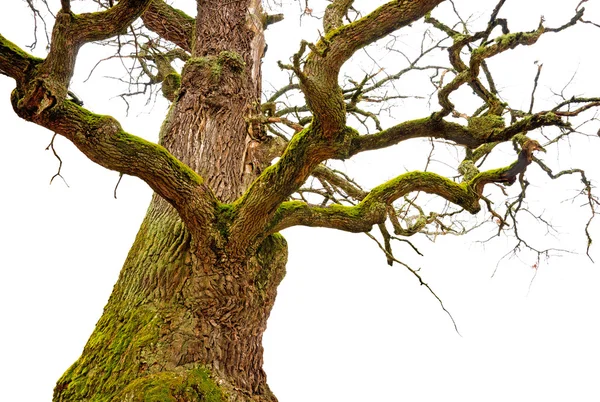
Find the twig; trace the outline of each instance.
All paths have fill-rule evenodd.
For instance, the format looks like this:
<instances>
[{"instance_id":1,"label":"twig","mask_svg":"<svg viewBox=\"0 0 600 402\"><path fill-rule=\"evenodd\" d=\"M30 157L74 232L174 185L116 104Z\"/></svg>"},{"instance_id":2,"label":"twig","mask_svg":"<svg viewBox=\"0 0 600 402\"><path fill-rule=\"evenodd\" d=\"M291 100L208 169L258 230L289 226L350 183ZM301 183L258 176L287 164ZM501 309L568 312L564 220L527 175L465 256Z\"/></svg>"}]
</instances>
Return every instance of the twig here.
<instances>
[{"instance_id":1,"label":"twig","mask_svg":"<svg viewBox=\"0 0 600 402\"><path fill-rule=\"evenodd\" d=\"M419 281L421 286L425 286L432 295L436 298L444 312L448 315L451 320L454 327L455 331L458 335L462 337L459 331L456 323L452 315L445 307L441 299L423 279L416 270L412 268L406 264L398 260L386 250L380 242L374 236L367 232L365 232L366 235L376 242L379 248L386 254L388 258L399 264L403 266L413 274Z\"/></svg>"},{"instance_id":2,"label":"twig","mask_svg":"<svg viewBox=\"0 0 600 402\"><path fill-rule=\"evenodd\" d=\"M58 133L54 133L50 143L45 149L46 150L51 150L59 162L59 166L56 174L53 175L50 181L50 185L56 177L60 177L68 188L69 186L65 179L61 174L61 171L63 163L62 160L57 153L54 146L54 141Z\"/></svg>"}]
</instances>

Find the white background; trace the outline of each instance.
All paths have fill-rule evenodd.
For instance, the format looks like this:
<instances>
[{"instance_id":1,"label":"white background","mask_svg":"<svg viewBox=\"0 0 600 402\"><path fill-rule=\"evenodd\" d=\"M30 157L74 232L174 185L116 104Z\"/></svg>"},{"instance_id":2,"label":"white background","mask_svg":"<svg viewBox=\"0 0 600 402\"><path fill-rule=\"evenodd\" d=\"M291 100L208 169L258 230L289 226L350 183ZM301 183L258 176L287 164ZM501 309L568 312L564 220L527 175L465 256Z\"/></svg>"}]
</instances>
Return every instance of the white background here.
<instances>
[{"instance_id":1,"label":"white background","mask_svg":"<svg viewBox=\"0 0 600 402\"><path fill-rule=\"evenodd\" d=\"M559 230L557 241L524 221L536 245L552 244L581 254L565 253L541 264L531 288L533 258L528 254L499 263L495 277L491 278L498 261L515 243L502 237L484 245L476 242L492 235L490 227L467 237L415 241L426 256L418 257L400 245L397 256L418 268L454 316L463 337L458 336L436 300L403 267L387 267L384 256L367 236L334 231L296 228L284 232L290 246L290 261L264 338L265 366L271 387L281 402L323 401L600 401L599 291L600 273L584 254L585 240L582 234L587 212L578 202L561 202L574 195L579 184L576 178L550 183L533 166L528 173L539 206ZM48 185L58 163L47 147L52 133L16 118L8 100L14 81L0 75L0 383L3 401L50 401L55 380L76 360L100 315L145 212L151 191L136 178L124 177L115 200L112 193L119 175L92 164L62 137L55 144L64 164L62 172L70 187L58 179ZM600 95L597 48L600 30L587 26L544 38L532 48L503 56L496 68L509 71L500 87L508 95L522 98L520 107L527 109L535 67L532 60L544 62L542 87L560 89L578 72L568 94ZM72 86L93 112L115 115L129 132L155 140L166 105L160 102L125 117L121 100L109 97L122 91L114 82L104 80L100 85L83 83L100 50L85 47ZM508 1L503 13L513 31L534 29L544 14L547 26L558 26L570 19L578 1ZM373 158L362 157L346 162L347 169L376 183L403 172L405 168L422 168L422 158L410 142ZM542 156L548 163L584 166L592 178L600 177L597 165L598 140L584 138ZM287 20L268 29L270 72L274 59L286 60L296 50L301 34L296 32L298 4L286 10ZM0 16L0 33L22 47L32 42L32 20L22 2L11 2ZM589 1L590 18L600 22L598 1ZM315 22L304 18L302 26L313 39ZM477 6L491 11L495 2L481 1ZM435 11L434 16L447 16L449 6ZM471 7L467 0L457 0L457 7ZM600 235L597 224L591 228L596 240ZM592 134L598 129L598 123L585 128ZM592 256L598 257L600 250L592 246ZM35 53L43 56L43 43Z\"/></svg>"}]
</instances>

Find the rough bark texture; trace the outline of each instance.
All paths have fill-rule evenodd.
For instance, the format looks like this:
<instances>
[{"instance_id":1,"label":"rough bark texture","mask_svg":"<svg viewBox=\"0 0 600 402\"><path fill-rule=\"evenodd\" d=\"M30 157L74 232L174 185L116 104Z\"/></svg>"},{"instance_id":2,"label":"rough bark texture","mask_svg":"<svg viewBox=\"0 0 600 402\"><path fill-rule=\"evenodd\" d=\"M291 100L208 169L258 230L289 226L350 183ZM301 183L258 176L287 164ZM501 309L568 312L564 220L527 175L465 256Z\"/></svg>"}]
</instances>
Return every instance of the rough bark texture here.
<instances>
[{"instance_id":1,"label":"rough bark texture","mask_svg":"<svg viewBox=\"0 0 600 402\"><path fill-rule=\"evenodd\" d=\"M256 177L257 171L245 157L250 142L264 139L260 126L252 124L252 119L260 114L261 79L260 66L264 48L263 28L261 22L260 0L238 2L224 2L218 6L213 2L199 1L195 43L192 54L182 74L182 86L165 131L162 141L168 150L195 170L204 178L222 202L231 202L240 196L246 185Z\"/></svg>"},{"instance_id":2,"label":"rough bark texture","mask_svg":"<svg viewBox=\"0 0 600 402\"><path fill-rule=\"evenodd\" d=\"M265 240L255 255L245 261L229 261L226 256L206 249L205 245L196 244L172 207L155 195L103 314L78 361L65 373L56 386L54 401L98 401L119 400L144 401L153 395L156 401L182 400L251 400L275 401L268 388L262 366L262 335L275 298L276 289L284 274L287 255L285 240L277 234Z\"/></svg>"}]
</instances>

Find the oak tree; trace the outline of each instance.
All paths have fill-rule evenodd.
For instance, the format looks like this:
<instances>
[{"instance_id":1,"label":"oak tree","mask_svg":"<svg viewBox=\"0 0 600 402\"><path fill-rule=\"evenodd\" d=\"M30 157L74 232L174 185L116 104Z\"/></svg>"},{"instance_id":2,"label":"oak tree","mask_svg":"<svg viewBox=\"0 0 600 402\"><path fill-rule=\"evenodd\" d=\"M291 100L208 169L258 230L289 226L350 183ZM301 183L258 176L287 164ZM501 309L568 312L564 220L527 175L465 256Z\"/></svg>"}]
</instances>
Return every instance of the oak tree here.
<instances>
[{"instance_id":1,"label":"oak tree","mask_svg":"<svg viewBox=\"0 0 600 402\"><path fill-rule=\"evenodd\" d=\"M272 24L287 24L283 14L269 13L276 6L256 0L197 0L196 15L189 15L164 0L35 1L27 0L37 23L42 17L39 8L56 9L45 58L35 57L0 34L0 72L17 83L10 96L15 114L70 140L89 159L106 168L144 180L155 194L105 310L79 359L60 377L54 392L54 401L113 400L196 400L275 401L264 374L262 338L285 268L288 250L281 230L300 225L367 234L379 244L387 263L403 265L423 283L418 271L396 257L392 242L408 243L413 235L435 236L465 233L488 220L500 234L512 233L518 241L514 249L529 248L540 258L548 254L548 249L535 249L519 231L518 214L528 213L526 170L534 164L554 179L574 174L580 181L580 193L591 214L584 229L590 248L589 226L598 204L590 180L582 169L556 170L538 157L538 152L556 152L570 137L590 131L600 99L590 94L556 93L551 107L537 107L535 95L543 64L537 64L525 107L508 103L496 81L492 61L498 55L535 45L539 39L573 29L596 29L598 25L586 19L584 2L574 2L572 14L555 27L542 20L527 31L511 31L510 18L501 13L506 0L497 1L484 17L470 22L459 13L436 15L437 8L444 0L400 0L360 6L352 0L302 1L303 18L321 18L322 27L313 41L301 41L289 55L277 55L286 83L277 89L263 88L262 60L267 50L263 32ZM126 68L130 94L158 91L171 103L156 144L125 131L114 117L96 114L69 88L80 48L91 42L113 47ZM430 152L423 170L403 172L399 166L389 166L393 178L368 189L340 169L338 161L416 140L453 150L459 157L449 171L436 171ZM399 104L422 101L397 89L396 84L410 74L424 74L429 80L428 114L409 120L393 119ZM378 46L380 60L362 72L354 64L365 49ZM406 53L397 35L405 33L417 39L417 52ZM496 153L511 151L511 162L494 166Z\"/></svg>"}]
</instances>

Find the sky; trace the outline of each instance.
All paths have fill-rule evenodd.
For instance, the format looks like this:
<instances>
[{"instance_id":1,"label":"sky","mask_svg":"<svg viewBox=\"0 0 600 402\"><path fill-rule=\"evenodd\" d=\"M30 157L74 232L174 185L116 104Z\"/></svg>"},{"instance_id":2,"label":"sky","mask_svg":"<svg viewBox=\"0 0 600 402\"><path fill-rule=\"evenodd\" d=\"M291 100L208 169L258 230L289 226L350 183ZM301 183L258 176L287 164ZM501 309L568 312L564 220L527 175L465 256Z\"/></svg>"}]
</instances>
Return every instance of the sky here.
<instances>
[{"instance_id":1,"label":"sky","mask_svg":"<svg viewBox=\"0 0 600 402\"><path fill-rule=\"evenodd\" d=\"M424 258L398 246L398 257L416 267L455 318L460 336L436 300L408 271L396 265L390 268L375 244L366 235L305 228L285 230L291 256L264 338L265 364L269 384L281 402L320 401L542 401L600 401L600 300L598 267L585 256L585 240L581 231L587 215L580 201L570 202L579 184L571 179L550 183L540 171L528 170L535 202L559 231L548 234L530 219L521 222L536 244L551 244L569 250L532 269L534 260L526 253L517 258L500 260L513 246L512 239L496 238L482 244L492 233L489 228L465 237L438 237L435 242L416 240ZM63 162L62 173L69 187L59 178L50 183L59 163L47 148L53 133L17 118L8 101L15 82L0 75L0 228L0 383L5 401L50 401L55 381L77 358L100 315L145 212L151 193L142 181L125 176L113 197L118 174L95 165L59 136L54 143ZM593 44L600 38L600 29L585 27L546 38L527 52L520 48L492 63L490 68L505 69L507 78L499 83L504 96L528 104L536 60L544 64L539 102L551 101L550 89L562 89L577 72L567 91L574 94L600 95L600 83L597 77L598 56ZM83 48L72 87L93 112L110 114L119 119L127 131L155 141L166 104L158 102L125 115L117 86L100 73L87 83L82 82L102 50ZM349 173L375 183L421 165L423 159L414 157L419 145L410 144L345 162ZM569 19L578 1L508 1L503 12L513 30L535 28L542 14L549 26L557 26ZM271 65L278 55L285 61L299 42L301 29L314 31L315 21L304 17L300 29L289 28L298 22L297 5L285 10L287 21L268 28L269 60L265 60L266 78L278 73ZM591 178L600 178L597 162L598 139L583 137L541 156L551 164L584 166ZM31 18L22 2L12 2L0 16L0 33L23 47L32 42ZM595 20L600 22L600 6L591 1L586 4ZM600 249L593 244L590 256L600 260ZM591 226L591 236L600 237L598 223ZM398 112L398 120L410 113L408 105ZM584 127L595 135L599 124ZM494 2L482 1L479 5L493 8ZM449 12L447 7L434 12L434 16ZM470 4L465 0L456 0L458 7ZM43 56L43 44L35 52Z\"/></svg>"}]
</instances>

